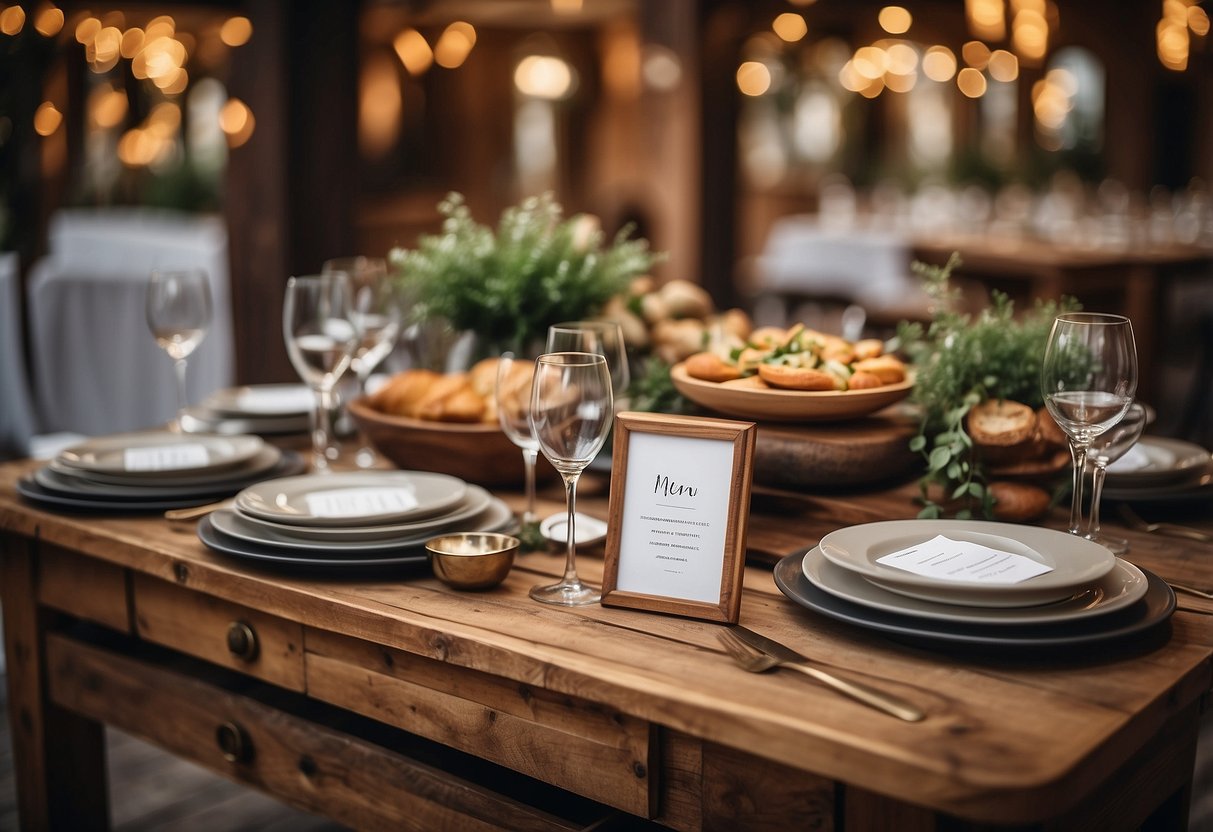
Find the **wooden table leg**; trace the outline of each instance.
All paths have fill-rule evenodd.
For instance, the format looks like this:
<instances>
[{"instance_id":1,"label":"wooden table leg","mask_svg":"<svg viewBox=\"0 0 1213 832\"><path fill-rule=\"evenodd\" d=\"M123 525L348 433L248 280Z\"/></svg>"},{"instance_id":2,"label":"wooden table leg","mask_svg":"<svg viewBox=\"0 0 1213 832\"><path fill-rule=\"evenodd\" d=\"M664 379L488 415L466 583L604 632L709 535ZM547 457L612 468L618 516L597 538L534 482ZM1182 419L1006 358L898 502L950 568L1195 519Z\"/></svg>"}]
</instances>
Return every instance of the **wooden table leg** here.
<instances>
[{"instance_id":1,"label":"wooden table leg","mask_svg":"<svg viewBox=\"0 0 1213 832\"><path fill-rule=\"evenodd\" d=\"M109 820L103 725L55 707L46 697L45 629L54 614L37 606L36 543L24 537L0 537L0 595L2 599L9 707L20 821L22 829L83 830L108 828Z\"/></svg>"}]
</instances>

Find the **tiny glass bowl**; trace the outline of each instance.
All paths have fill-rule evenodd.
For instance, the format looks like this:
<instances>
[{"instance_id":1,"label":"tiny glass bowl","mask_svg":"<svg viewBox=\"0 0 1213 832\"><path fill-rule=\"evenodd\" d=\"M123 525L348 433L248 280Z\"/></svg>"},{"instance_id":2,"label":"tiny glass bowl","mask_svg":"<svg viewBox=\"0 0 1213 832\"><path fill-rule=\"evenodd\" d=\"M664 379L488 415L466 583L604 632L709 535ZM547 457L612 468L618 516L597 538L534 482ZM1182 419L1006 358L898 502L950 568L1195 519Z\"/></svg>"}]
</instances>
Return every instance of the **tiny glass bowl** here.
<instances>
[{"instance_id":1,"label":"tiny glass bowl","mask_svg":"<svg viewBox=\"0 0 1213 832\"><path fill-rule=\"evenodd\" d=\"M501 583L509 573L520 546L520 539L506 534L470 532L444 535L430 540L424 545L428 552L433 573L442 582L454 588L464 590L482 590L494 587Z\"/></svg>"}]
</instances>

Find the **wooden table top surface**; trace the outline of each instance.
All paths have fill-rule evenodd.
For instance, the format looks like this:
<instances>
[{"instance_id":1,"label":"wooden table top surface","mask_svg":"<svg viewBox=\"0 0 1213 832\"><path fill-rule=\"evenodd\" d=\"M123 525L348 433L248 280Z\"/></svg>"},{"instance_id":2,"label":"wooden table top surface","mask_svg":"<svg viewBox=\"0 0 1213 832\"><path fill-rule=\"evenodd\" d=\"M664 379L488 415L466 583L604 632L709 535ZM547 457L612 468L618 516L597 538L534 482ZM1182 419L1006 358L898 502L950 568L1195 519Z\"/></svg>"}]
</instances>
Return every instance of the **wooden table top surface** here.
<instances>
[{"instance_id":1,"label":"wooden table top surface","mask_svg":"<svg viewBox=\"0 0 1213 832\"><path fill-rule=\"evenodd\" d=\"M893 691L928 711L926 721L908 724L877 713L794 673L747 674L730 663L715 639L719 624L597 605L572 609L544 607L526 597L530 586L560 575L564 557L553 552L524 553L503 585L485 593L459 593L440 585L423 567L380 576L319 578L263 569L210 551L196 538L194 522L170 523L158 515L66 514L33 506L14 493L14 482L37 465L27 461L0 465L0 529L30 536L293 620L603 703L656 723L917 804L976 820L1028 822L1062 811L1107 776L1176 713L1213 689L1213 601L1178 595L1179 608L1161 639L1063 655L999 656L995 651L958 653L909 645L815 614L786 599L772 581L770 562L814 544L835 527L916 515L912 482L870 492L802 495L756 490L752 502L741 623L787 644L841 674ZM1213 545L1131 531L1109 522L1108 529L1131 540L1129 560L1167 579L1213 590ZM578 510L606 518L608 479L588 473L579 488ZM578 557L579 572L593 583L601 577L602 558L591 550ZM564 509L558 484L541 492L541 516ZM1062 529L1065 518L1057 510L1043 525ZM511 493L500 495L517 508L522 497Z\"/></svg>"}]
</instances>

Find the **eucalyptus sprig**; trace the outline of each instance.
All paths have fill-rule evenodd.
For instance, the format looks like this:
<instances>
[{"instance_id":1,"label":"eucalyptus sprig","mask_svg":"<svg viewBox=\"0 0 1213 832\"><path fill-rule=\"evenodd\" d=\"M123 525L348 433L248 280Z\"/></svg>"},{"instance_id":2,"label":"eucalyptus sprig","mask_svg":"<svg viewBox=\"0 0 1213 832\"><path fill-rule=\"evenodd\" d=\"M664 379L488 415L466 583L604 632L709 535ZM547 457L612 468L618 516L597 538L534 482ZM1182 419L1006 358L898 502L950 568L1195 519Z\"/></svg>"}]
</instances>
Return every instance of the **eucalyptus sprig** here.
<instances>
[{"instance_id":1,"label":"eucalyptus sprig","mask_svg":"<svg viewBox=\"0 0 1213 832\"><path fill-rule=\"evenodd\" d=\"M1039 378L1050 327L1058 314L1080 308L1074 298L1035 303L1032 309L1017 318L1012 301L1003 292L991 291L991 303L974 318L956 309L958 294L950 283L951 272L962 264L959 255L954 252L943 267L915 262L911 268L923 279L926 291L937 305L930 324L902 323L896 340L917 368L913 399L922 408L918 434L911 440L910 449L923 455L927 470L920 482L924 507L919 517L935 518L943 515L945 507L929 495L933 484L940 487L945 501L962 503L955 516L961 520L972 516L975 511L987 517L992 515L993 500L986 487L987 476L964 424L966 416L974 406L988 399L1010 399L1037 408L1043 404Z\"/></svg>"},{"instance_id":2,"label":"eucalyptus sprig","mask_svg":"<svg viewBox=\"0 0 1213 832\"><path fill-rule=\"evenodd\" d=\"M462 195L452 192L438 206L444 219L440 235L420 235L415 249L394 248L388 256L404 289L418 301L422 318L438 318L449 322L456 330L473 330L490 343L505 348L521 349L543 338L550 323L593 316L613 296L623 291L634 276L648 271L659 259L644 239L627 239L632 229L625 226L606 247L604 235L594 218L582 214L565 220L561 207L550 193L526 199L503 212L495 230L474 221Z\"/></svg>"}]
</instances>

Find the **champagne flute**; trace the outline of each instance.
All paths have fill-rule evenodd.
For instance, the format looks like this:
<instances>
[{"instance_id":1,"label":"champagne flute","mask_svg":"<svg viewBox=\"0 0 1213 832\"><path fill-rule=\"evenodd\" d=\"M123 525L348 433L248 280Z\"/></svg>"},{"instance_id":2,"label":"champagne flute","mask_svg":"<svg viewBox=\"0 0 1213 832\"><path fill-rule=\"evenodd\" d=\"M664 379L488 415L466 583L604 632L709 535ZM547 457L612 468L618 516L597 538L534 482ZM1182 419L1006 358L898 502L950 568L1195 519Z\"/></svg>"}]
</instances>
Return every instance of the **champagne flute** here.
<instances>
[{"instance_id":1,"label":"champagne flute","mask_svg":"<svg viewBox=\"0 0 1213 832\"><path fill-rule=\"evenodd\" d=\"M605 357L597 353L559 352L541 355L537 360L532 390L530 421L541 451L561 475L565 485L567 510L566 564L563 578L556 584L531 588L530 596L537 601L568 606L590 604L600 600L600 591L581 582L575 570L575 499L577 482L582 472L600 450L611 427L613 410L611 380Z\"/></svg>"},{"instance_id":2,"label":"champagne flute","mask_svg":"<svg viewBox=\"0 0 1213 832\"><path fill-rule=\"evenodd\" d=\"M284 335L289 357L295 369L317 395L312 426L313 448L313 471L323 473L329 470L328 450L331 436L330 416L333 406L333 390L338 380L350 365L360 337L352 312L349 280L344 272L336 272L323 275L292 277L287 282L283 314Z\"/></svg>"},{"instance_id":3,"label":"champagne flute","mask_svg":"<svg viewBox=\"0 0 1213 832\"><path fill-rule=\"evenodd\" d=\"M1046 348L1042 371L1042 391L1047 409L1068 437L1073 460L1073 490L1069 532L1083 535L1082 513L1084 473L1092 441L1122 420L1133 399L1137 383L1137 358L1131 322L1123 316L1098 313L1075 312L1059 315L1054 322Z\"/></svg>"},{"instance_id":4,"label":"champagne flute","mask_svg":"<svg viewBox=\"0 0 1213 832\"><path fill-rule=\"evenodd\" d=\"M532 385L535 369L533 361L516 359L513 353L508 352L501 355L498 365L495 389L496 408L500 425L512 442L521 449L525 467L526 506L522 519L522 527L525 532L537 523L535 508L535 472L539 448L530 420Z\"/></svg>"},{"instance_id":5,"label":"champagne flute","mask_svg":"<svg viewBox=\"0 0 1213 832\"><path fill-rule=\"evenodd\" d=\"M1133 447L1142 435L1146 424L1146 410L1140 403L1134 402L1129 407L1122 420L1093 441L1088 455L1093 467L1093 477L1090 520L1085 537L1104 546L1118 556L1128 552L1129 544L1126 539L1102 534L1100 527L1100 501L1108 466L1119 459Z\"/></svg>"},{"instance_id":6,"label":"champagne flute","mask_svg":"<svg viewBox=\"0 0 1213 832\"><path fill-rule=\"evenodd\" d=\"M176 379L177 413L169 428L174 431L181 432L180 418L188 403L186 379L187 359L205 337L212 315L212 305L208 278L206 272L200 269L156 270L150 274L145 301L145 312L147 323L157 343L173 361Z\"/></svg>"},{"instance_id":7,"label":"champagne flute","mask_svg":"<svg viewBox=\"0 0 1213 832\"><path fill-rule=\"evenodd\" d=\"M548 329L546 348L547 353L574 351L602 354L606 358L615 403L621 402L630 382L630 373L627 354L621 326L618 322L606 320L564 322L552 325Z\"/></svg>"},{"instance_id":8,"label":"champagne flute","mask_svg":"<svg viewBox=\"0 0 1213 832\"><path fill-rule=\"evenodd\" d=\"M385 260L381 258L356 256L327 260L322 267L322 274L344 272L350 280L352 297L352 316L361 336L350 365L357 378L358 396L365 396L367 382L373 370L393 349L401 329L402 304L394 282L389 277ZM359 447L354 458L357 466L363 468L375 467L380 458L363 434L359 436Z\"/></svg>"}]
</instances>

